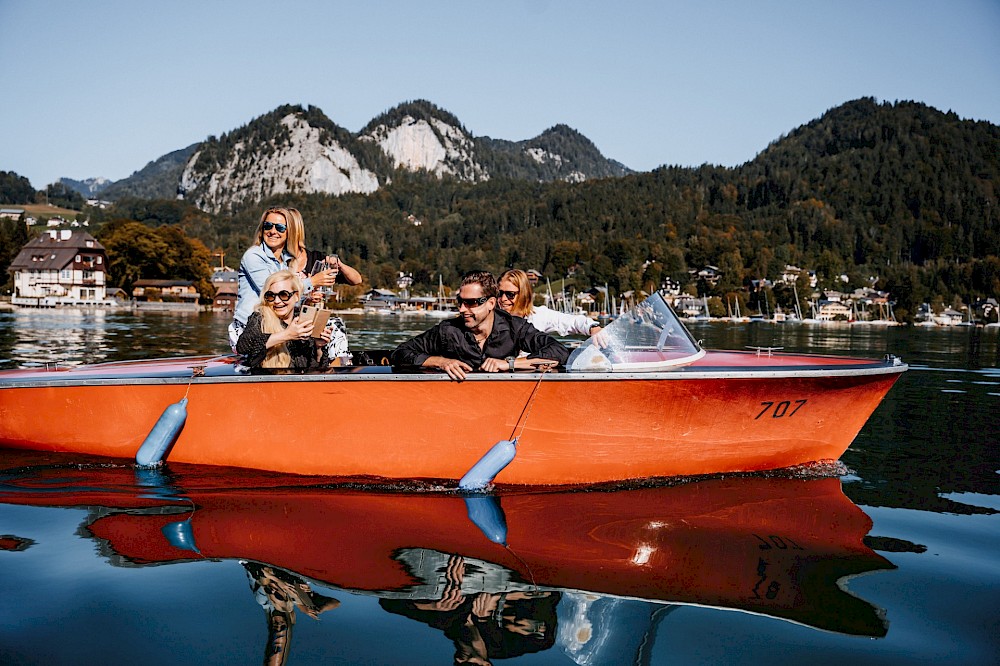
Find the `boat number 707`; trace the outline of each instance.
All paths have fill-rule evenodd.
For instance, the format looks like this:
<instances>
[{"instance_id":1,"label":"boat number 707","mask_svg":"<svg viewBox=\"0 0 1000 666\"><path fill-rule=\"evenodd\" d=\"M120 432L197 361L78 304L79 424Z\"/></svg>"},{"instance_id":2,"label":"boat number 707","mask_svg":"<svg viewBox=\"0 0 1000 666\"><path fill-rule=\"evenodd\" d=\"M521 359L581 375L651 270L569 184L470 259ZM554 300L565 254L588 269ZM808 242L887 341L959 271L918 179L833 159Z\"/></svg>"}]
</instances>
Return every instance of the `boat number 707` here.
<instances>
[{"instance_id":1,"label":"boat number 707","mask_svg":"<svg viewBox=\"0 0 1000 666\"><path fill-rule=\"evenodd\" d=\"M807 401L805 398L791 401L764 401L760 403L763 408L756 416L755 420L759 419L770 412L772 418L792 417Z\"/></svg>"}]
</instances>

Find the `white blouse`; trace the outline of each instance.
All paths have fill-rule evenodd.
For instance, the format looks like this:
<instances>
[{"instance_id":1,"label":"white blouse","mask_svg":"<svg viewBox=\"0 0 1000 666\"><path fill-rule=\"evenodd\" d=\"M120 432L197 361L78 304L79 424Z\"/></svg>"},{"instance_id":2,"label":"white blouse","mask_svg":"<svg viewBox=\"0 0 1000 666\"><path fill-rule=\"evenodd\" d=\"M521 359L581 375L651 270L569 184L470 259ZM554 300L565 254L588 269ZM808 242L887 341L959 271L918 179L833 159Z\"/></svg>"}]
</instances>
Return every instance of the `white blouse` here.
<instances>
[{"instance_id":1,"label":"white blouse","mask_svg":"<svg viewBox=\"0 0 1000 666\"><path fill-rule=\"evenodd\" d=\"M543 306L536 306L526 320L541 332L565 336L574 334L578 335L589 336L592 328L601 325L585 315L565 313L553 310Z\"/></svg>"}]
</instances>

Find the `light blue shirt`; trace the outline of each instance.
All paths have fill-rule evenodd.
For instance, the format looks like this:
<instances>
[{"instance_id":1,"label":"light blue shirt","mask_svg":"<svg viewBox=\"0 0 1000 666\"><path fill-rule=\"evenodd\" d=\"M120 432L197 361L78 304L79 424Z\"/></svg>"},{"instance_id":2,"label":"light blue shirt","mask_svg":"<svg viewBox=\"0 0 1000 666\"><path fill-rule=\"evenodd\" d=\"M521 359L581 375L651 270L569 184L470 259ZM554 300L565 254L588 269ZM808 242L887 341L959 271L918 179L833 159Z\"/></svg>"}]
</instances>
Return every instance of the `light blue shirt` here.
<instances>
[{"instance_id":1,"label":"light blue shirt","mask_svg":"<svg viewBox=\"0 0 1000 666\"><path fill-rule=\"evenodd\" d=\"M268 247L263 242L258 245L250 248L243 254L238 273L238 292L237 303L234 313L234 320L244 325L260 301L262 288L268 276L280 270L288 268L288 261L294 258L289 252L283 250L281 262L276 258ZM308 278L303 281L304 292L308 293L312 288L311 282Z\"/></svg>"}]
</instances>

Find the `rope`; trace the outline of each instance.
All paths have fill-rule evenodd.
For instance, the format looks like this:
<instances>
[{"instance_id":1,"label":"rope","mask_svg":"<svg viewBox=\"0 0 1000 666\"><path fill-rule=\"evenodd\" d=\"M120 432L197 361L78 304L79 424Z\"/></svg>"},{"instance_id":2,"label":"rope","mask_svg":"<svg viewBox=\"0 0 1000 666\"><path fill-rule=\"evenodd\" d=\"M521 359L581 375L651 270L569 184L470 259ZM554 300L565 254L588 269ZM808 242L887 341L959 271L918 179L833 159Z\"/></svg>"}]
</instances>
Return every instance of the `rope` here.
<instances>
[{"instance_id":1,"label":"rope","mask_svg":"<svg viewBox=\"0 0 1000 666\"><path fill-rule=\"evenodd\" d=\"M540 371L539 378L534 387L523 409L521 414L512 431L510 440L516 443L523 431L526 424L528 414L530 414L530 409L533 404L534 398L539 388L545 373L549 371L549 366L544 366ZM520 425L520 433L517 432Z\"/></svg>"}]
</instances>

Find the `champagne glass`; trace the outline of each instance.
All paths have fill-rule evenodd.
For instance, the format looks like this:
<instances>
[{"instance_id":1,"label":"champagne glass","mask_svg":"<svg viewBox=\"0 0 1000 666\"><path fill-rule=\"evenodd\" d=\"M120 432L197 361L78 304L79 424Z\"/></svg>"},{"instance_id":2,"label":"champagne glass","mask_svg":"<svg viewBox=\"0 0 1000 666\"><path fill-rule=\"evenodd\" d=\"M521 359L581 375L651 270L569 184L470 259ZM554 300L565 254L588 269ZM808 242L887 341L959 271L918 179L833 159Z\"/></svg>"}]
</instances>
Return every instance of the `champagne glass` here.
<instances>
[{"instance_id":1,"label":"champagne glass","mask_svg":"<svg viewBox=\"0 0 1000 666\"><path fill-rule=\"evenodd\" d=\"M330 269L331 267L326 260L315 260L312 268L311 275L315 275L320 272ZM324 299L329 296L332 290L326 286L315 287L324 297ZM335 278L337 273L334 273ZM338 271L339 273L339 266Z\"/></svg>"}]
</instances>

